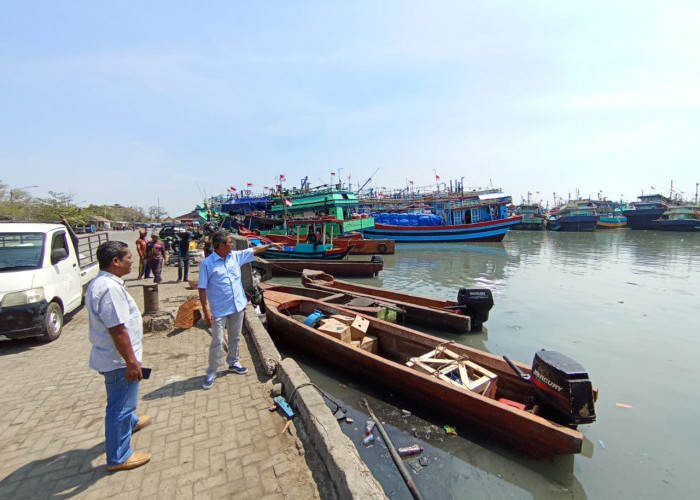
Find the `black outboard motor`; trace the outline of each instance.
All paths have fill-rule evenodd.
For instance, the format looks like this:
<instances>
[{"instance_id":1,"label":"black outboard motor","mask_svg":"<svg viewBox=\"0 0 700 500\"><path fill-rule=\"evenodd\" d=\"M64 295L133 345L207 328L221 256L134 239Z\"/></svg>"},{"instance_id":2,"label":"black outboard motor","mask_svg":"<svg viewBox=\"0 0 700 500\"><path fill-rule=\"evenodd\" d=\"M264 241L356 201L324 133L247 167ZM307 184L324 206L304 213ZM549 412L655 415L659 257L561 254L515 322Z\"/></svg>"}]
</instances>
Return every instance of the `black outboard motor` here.
<instances>
[{"instance_id":1,"label":"black outboard motor","mask_svg":"<svg viewBox=\"0 0 700 500\"><path fill-rule=\"evenodd\" d=\"M471 320L471 332L482 332L483 322L488 321L489 312L494 304L493 296L489 289L473 289L459 288L457 300L466 315L470 316Z\"/></svg>"},{"instance_id":2,"label":"black outboard motor","mask_svg":"<svg viewBox=\"0 0 700 500\"><path fill-rule=\"evenodd\" d=\"M376 254L371 256L370 262L375 263L382 263L384 262L382 256L380 255L376 255Z\"/></svg>"},{"instance_id":3,"label":"black outboard motor","mask_svg":"<svg viewBox=\"0 0 700 500\"><path fill-rule=\"evenodd\" d=\"M595 413L593 388L586 371L580 364L568 357L556 351L541 350L535 354L532 366L532 382L534 390L531 404L536 407L536 413L544 417L563 425L572 426L594 422L596 418Z\"/></svg>"}]
</instances>

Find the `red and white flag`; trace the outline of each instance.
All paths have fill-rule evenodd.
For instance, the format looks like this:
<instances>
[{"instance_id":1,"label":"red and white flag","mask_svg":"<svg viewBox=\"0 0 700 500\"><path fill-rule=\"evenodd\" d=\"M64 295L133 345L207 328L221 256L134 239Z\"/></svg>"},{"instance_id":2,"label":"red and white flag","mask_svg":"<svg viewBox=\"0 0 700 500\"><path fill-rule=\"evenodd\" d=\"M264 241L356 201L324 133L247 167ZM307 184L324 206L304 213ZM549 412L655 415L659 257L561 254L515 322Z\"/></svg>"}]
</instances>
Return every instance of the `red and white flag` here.
<instances>
[{"instance_id":1,"label":"red and white flag","mask_svg":"<svg viewBox=\"0 0 700 500\"><path fill-rule=\"evenodd\" d=\"M253 186L253 183L247 183L248 188L249 187Z\"/></svg>"},{"instance_id":2,"label":"red and white flag","mask_svg":"<svg viewBox=\"0 0 700 500\"><path fill-rule=\"evenodd\" d=\"M437 181L438 180L440 179L440 176L436 174L435 176Z\"/></svg>"},{"instance_id":3,"label":"red and white flag","mask_svg":"<svg viewBox=\"0 0 700 500\"><path fill-rule=\"evenodd\" d=\"M331 172L330 174L331 176L335 176L336 175L335 172Z\"/></svg>"},{"instance_id":4,"label":"red and white flag","mask_svg":"<svg viewBox=\"0 0 700 500\"><path fill-rule=\"evenodd\" d=\"M232 186L231 185L230 190L235 192L236 190L236 188Z\"/></svg>"},{"instance_id":5,"label":"red and white flag","mask_svg":"<svg viewBox=\"0 0 700 500\"><path fill-rule=\"evenodd\" d=\"M284 198L284 201L285 205L290 206L294 205L293 204L291 200L286 198Z\"/></svg>"},{"instance_id":6,"label":"red and white flag","mask_svg":"<svg viewBox=\"0 0 700 500\"><path fill-rule=\"evenodd\" d=\"M286 178L284 174L280 174L280 181L282 181L286 180Z\"/></svg>"}]
</instances>

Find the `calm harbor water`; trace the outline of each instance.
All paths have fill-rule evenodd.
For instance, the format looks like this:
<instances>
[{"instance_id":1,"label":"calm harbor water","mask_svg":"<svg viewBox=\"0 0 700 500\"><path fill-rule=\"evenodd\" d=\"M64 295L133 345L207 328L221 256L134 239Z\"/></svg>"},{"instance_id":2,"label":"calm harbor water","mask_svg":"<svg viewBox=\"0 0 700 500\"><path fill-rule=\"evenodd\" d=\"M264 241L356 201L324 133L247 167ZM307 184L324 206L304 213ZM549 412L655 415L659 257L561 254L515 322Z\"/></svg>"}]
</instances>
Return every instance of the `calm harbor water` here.
<instances>
[{"instance_id":1,"label":"calm harbor water","mask_svg":"<svg viewBox=\"0 0 700 500\"><path fill-rule=\"evenodd\" d=\"M455 299L459 286L491 288L495 303L483 333L449 337L465 344L529 363L535 351L543 348L561 351L581 363L600 390L595 424L580 427L586 437L583 454L532 461L466 429L458 429L460 436L446 435L440 426L447 423L432 417L427 409L414 408L384 392L379 381L370 383L354 380L309 360L301 360L314 382L348 407L356 423L343 426L391 498L411 498L381 443L365 449L361 444L366 412L357 401L367 394L397 446L420 443L430 464L413 478L426 498L593 498L695 498L697 490L696 424L700 419L700 409L695 390L700 384L700 343L697 332L700 280L700 234L663 233L617 229L592 233L510 232L502 244L401 244L394 256L384 256L385 266L379 277L358 281L417 293ZM409 417L401 413L403 407L412 411Z\"/></svg>"}]
</instances>

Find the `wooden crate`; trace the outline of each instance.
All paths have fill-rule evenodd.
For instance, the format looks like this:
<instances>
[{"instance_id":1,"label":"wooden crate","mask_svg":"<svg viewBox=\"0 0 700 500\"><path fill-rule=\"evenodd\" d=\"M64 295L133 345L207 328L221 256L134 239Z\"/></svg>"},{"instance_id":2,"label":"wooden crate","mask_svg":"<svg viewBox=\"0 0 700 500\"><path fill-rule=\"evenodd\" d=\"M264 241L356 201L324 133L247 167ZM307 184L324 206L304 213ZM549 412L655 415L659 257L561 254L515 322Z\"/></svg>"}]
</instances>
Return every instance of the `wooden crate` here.
<instances>
[{"instance_id":1,"label":"wooden crate","mask_svg":"<svg viewBox=\"0 0 700 500\"><path fill-rule=\"evenodd\" d=\"M369 320L357 315L350 326L351 336L352 340L362 340L367 332L369 325Z\"/></svg>"},{"instance_id":2,"label":"wooden crate","mask_svg":"<svg viewBox=\"0 0 700 500\"><path fill-rule=\"evenodd\" d=\"M469 360L451 351L444 346L439 347L419 357L411 359L405 364L409 367L437 377L442 380L484 395L488 397L495 397L497 379L497 375Z\"/></svg>"},{"instance_id":3,"label":"wooden crate","mask_svg":"<svg viewBox=\"0 0 700 500\"><path fill-rule=\"evenodd\" d=\"M335 319L346 325L350 326L353 322L355 318L351 316L347 316L339 314L332 314L329 318Z\"/></svg>"},{"instance_id":4,"label":"wooden crate","mask_svg":"<svg viewBox=\"0 0 700 500\"><path fill-rule=\"evenodd\" d=\"M328 334L344 342L350 342L351 338L350 327L333 318L328 318L323 320L322 319L318 330Z\"/></svg>"}]
</instances>

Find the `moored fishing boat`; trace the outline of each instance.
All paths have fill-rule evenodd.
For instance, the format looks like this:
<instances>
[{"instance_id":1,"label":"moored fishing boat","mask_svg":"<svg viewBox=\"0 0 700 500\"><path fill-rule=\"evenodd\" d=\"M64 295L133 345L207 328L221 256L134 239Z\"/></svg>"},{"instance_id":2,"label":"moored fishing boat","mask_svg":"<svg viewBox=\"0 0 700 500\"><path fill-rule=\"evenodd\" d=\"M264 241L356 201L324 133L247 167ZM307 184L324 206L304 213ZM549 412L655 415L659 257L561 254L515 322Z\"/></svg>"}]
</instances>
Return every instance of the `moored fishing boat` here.
<instances>
[{"instance_id":1,"label":"moored fishing boat","mask_svg":"<svg viewBox=\"0 0 700 500\"><path fill-rule=\"evenodd\" d=\"M390 239L365 239L362 234L354 231L349 233L344 232L346 222L331 216L324 216L311 218L291 219L286 220L287 233L279 234L272 232L266 232L264 236L271 241L281 243L287 246L295 246L301 242L305 242L309 234L319 230L334 247L343 248L351 247L350 254L354 255L395 254L395 242Z\"/></svg>"},{"instance_id":2,"label":"moored fishing boat","mask_svg":"<svg viewBox=\"0 0 700 500\"><path fill-rule=\"evenodd\" d=\"M543 230L545 227L545 212L543 207L537 203L527 203L519 205L514 209L516 213L522 216L520 223L513 226L512 229L517 230Z\"/></svg>"},{"instance_id":3,"label":"moored fishing boat","mask_svg":"<svg viewBox=\"0 0 700 500\"><path fill-rule=\"evenodd\" d=\"M454 333L477 332L482 331L483 323L488 320L489 312L493 305L493 297L489 289L469 289L463 288L458 291L456 301L442 299L412 294L395 290L339 280L329 273L308 269L302 273L302 284L306 287L337 293L339 292L352 294L356 296L373 298L390 302L404 309L401 320L413 325L419 325Z\"/></svg>"},{"instance_id":4,"label":"moored fishing boat","mask_svg":"<svg viewBox=\"0 0 700 500\"><path fill-rule=\"evenodd\" d=\"M626 218L628 227L635 230L643 230L654 229L652 221L659 219L669 208L673 203L671 199L661 194L653 194L649 195L641 195L637 197L639 201L632 203L633 208L628 209L623 211L623 214Z\"/></svg>"},{"instance_id":5,"label":"moored fishing boat","mask_svg":"<svg viewBox=\"0 0 700 500\"><path fill-rule=\"evenodd\" d=\"M587 232L594 231L598 222L598 215L594 204L589 200L578 199L580 200L569 201L554 212L547 215L547 229L557 231L580 232Z\"/></svg>"},{"instance_id":6,"label":"moored fishing boat","mask_svg":"<svg viewBox=\"0 0 700 500\"><path fill-rule=\"evenodd\" d=\"M286 343L338 368L372 381L375 388L403 394L420 407L449 416L458 427L462 425L488 434L532 457L580 453L584 436L574 426L595 421L594 400L595 392L584 369L574 361L554 351L540 351L535 355L532 367L465 346L348 310L342 307L294 295L264 291L264 297L268 330L275 340ZM353 326L345 329L339 317L354 317Z\"/></svg>"},{"instance_id":7,"label":"moored fishing boat","mask_svg":"<svg viewBox=\"0 0 700 500\"><path fill-rule=\"evenodd\" d=\"M683 205L671 207L665 211L660 218L651 222L652 229L668 231L678 231L687 232L700 231L700 205Z\"/></svg>"},{"instance_id":8,"label":"moored fishing boat","mask_svg":"<svg viewBox=\"0 0 700 500\"><path fill-rule=\"evenodd\" d=\"M397 243L408 242L455 242L462 241L485 242L499 242L503 240L508 230L521 221L522 216L509 214L507 207L512 201L511 196L492 190L466 195L445 195L438 197L431 197L429 205L418 205L413 208L408 207L399 212L385 213L387 212L373 213L374 227L365 229L361 232L371 238L377 237L394 239Z\"/></svg>"}]
</instances>

